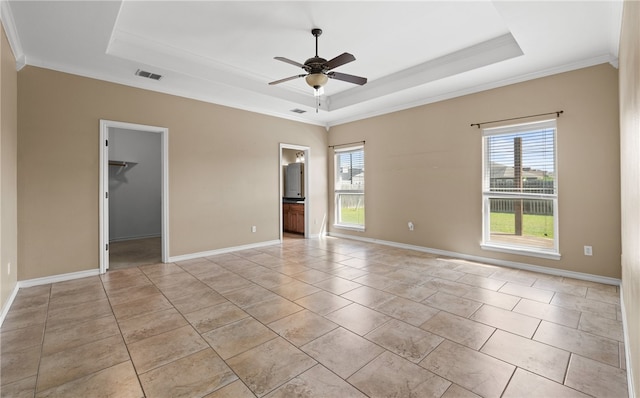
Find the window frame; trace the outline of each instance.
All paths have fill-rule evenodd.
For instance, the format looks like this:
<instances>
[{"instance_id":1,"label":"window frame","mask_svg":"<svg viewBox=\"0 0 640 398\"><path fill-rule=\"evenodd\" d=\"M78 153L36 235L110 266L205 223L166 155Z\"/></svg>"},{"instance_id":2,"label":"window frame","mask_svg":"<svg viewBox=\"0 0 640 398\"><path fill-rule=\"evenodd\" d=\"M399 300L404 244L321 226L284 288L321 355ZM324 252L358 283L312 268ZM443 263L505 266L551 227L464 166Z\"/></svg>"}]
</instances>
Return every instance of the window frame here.
<instances>
[{"instance_id":1,"label":"window frame","mask_svg":"<svg viewBox=\"0 0 640 398\"><path fill-rule=\"evenodd\" d=\"M366 185L363 179L363 189L337 189L339 178L339 156L348 153L362 152L362 169L364 174L366 159L364 145L358 145L352 146L338 148L334 148L334 171L333 175L334 195L334 218L333 227L338 228L359 231L365 231L366 209L366 205L364 214L362 224L356 224L341 222L341 204L340 199L341 195L354 195L352 194L362 195L362 203L365 203L365 187Z\"/></svg>"},{"instance_id":2,"label":"window frame","mask_svg":"<svg viewBox=\"0 0 640 398\"><path fill-rule=\"evenodd\" d=\"M486 128L482 130L482 233L481 249L556 260L561 258L559 241L558 186L558 161L557 138L558 132L556 119L516 124L505 126ZM554 187L553 193L499 192L491 190L490 181L491 177L488 171L488 138L501 135L533 133L553 128L553 145ZM491 199L499 199L550 200L553 208L553 248L546 248L491 240Z\"/></svg>"}]
</instances>

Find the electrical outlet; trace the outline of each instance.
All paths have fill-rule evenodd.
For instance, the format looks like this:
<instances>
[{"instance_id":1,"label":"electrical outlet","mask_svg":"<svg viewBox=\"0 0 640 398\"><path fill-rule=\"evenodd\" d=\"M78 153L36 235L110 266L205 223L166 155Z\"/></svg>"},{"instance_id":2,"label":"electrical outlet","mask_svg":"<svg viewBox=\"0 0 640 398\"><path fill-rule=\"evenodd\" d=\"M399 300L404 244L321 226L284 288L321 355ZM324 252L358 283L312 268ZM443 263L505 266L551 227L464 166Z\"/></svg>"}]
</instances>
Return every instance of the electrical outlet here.
<instances>
[{"instance_id":1,"label":"electrical outlet","mask_svg":"<svg viewBox=\"0 0 640 398\"><path fill-rule=\"evenodd\" d=\"M414 229L414 225L410 220L408 223L408 227L410 231L413 231Z\"/></svg>"},{"instance_id":2,"label":"electrical outlet","mask_svg":"<svg viewBox=\"0 0 640 398\"><path fill-rule=\"evenodd\" d=\"M591 256L593 255L592 246L584 246L584 255L587 256Z\"/></svg>"},{"instance_id":3,"label":"electrical outlet","mask_svg":"<svg viewBox=\"0 0 640 398\"><path fill-rule=\"evenodd\" d=\"M251 228L251 232L255 233L257 231L257 227L256 226L252 226Z\"/></svg>"}]
</instances>

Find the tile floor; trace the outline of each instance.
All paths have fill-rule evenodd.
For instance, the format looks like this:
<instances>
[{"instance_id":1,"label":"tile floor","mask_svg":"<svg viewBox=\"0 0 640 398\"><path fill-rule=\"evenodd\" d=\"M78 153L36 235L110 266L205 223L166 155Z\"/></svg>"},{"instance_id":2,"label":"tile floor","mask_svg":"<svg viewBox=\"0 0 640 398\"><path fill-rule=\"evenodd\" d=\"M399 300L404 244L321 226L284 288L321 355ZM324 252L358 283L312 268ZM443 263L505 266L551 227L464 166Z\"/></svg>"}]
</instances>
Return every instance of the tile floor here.
<instances>
[{"instance_id":1,"label":"tile floor","mask_svg":"<svg viewBox=\"0 0 640 398\"><path fill-rule=\"evenodd\" d=\"M102 276L21 289L0 330L1 358L1 397L389 397L627 397L627 388L618 287L438 257L424 253L349 240L329 238L320 240L286 240L279 245L169 264L153 264L109 272Z\"/></svg>"}]
</instances>

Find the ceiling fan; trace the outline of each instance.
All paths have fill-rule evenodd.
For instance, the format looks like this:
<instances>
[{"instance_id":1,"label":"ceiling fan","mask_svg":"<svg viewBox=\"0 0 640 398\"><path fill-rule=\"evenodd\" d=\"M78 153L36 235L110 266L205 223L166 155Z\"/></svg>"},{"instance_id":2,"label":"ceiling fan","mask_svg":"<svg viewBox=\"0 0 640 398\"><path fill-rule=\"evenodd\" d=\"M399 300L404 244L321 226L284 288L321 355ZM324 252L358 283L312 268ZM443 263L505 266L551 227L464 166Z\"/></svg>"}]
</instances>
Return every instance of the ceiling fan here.
<instances>
[{"instance_id":1,"label":"ceiling fan","mask_svg":"<svg viewBox=\"0 0 640 398\"><path fill-rule=\"evenodd\" d=\"M364 85L367 81L367 78L336 72L332 70L347 63L354 61L355 57L351 54L346 52L328 61L318 56L318 37L322 34L322 30L318 28L314 28L311 32L316 41L316 49L315 56L306 60L304 65L284 57L274 57L274 59L294 65L303 69L307 74L301 74L270 82L269 85L274 85L295 79L305 77L306 83L317 91L325 85L330 78L360 85Z\"/></svg>"}]
</instances>

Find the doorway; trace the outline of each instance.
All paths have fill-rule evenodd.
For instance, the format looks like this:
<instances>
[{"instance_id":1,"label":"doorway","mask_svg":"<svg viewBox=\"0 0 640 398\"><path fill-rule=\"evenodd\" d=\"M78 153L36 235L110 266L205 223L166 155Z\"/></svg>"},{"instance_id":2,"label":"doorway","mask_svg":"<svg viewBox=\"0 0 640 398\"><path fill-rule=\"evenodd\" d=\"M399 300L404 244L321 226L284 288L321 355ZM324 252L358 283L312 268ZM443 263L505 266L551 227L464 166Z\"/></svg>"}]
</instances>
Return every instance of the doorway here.
<instances>
[{"instance_id":1,"label":"doorway","mask_svg":"<svg viewBox=\"0 0 640 398\"><path fill-rule=\"evenodd\" d=\"M279 175L280 187L279 191L280 215L280 242L286 237L300 237L304 238L309 236L309 217L311 206L309 185L310 165L310 147L304 146L281 143L279 151ZM301 192L298 197L287 197L286 191L287 185L287 166L293 163L300 163L304 166L300 168L302 180L295 183L300 184Z\"/></svg>"},{"instance_id":2,"label":"doorway","mask_svg":"<svg viewBox=\"0 0 640 398\"><path fill-rule=\"evenodd\" d=\"M148 261L155 262L167 262L169 257L168 246L168 129L160 127L142 125L120 122L101 120L100 131L100 263L100 273L106 272L111 264L123 266L129 265L134 266Z\"/></svg>"}]
</instances>

